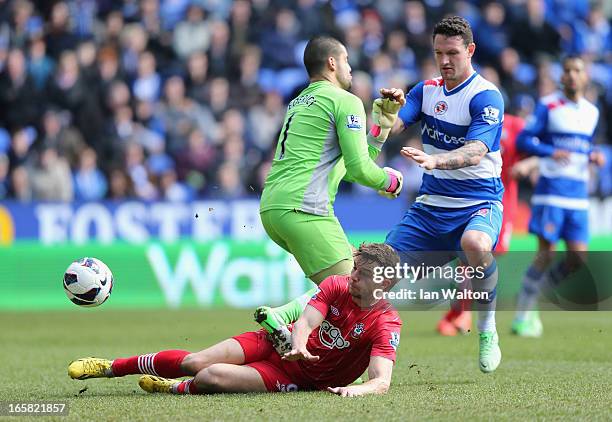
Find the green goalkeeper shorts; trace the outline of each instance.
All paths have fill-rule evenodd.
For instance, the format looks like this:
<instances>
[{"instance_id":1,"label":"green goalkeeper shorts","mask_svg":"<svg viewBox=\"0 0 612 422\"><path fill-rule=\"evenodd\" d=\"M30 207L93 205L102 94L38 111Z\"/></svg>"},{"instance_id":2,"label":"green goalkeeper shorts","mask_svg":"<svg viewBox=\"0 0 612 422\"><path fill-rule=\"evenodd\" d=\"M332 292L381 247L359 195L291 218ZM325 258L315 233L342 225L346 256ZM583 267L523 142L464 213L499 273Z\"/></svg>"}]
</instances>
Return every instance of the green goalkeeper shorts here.
<instances>
[{"instance_id":1,"label":"green goalkeeper shorts","mask_svg":"<svg viewBox=\"0 0 612 422\"><path fill-rule=\"evenodd\" d=\"M336 216L320 216L306 213L296 210L274 209L261 212L260 216L264 227L267 233L274 242L293 255L308 278L328 268L341 261L347 259L352 260L352 248Z\"/></svg>"}]
</instances>

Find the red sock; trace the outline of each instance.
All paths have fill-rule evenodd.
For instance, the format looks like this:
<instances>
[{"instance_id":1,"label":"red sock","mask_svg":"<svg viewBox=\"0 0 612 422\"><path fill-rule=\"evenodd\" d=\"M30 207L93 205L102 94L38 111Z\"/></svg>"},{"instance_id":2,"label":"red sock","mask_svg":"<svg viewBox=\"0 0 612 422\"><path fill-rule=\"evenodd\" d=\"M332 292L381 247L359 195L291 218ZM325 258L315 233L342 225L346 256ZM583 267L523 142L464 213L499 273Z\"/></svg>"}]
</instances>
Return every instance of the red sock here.
<instances>
[{"instance_id":1,"label":"red sock","mask_svg":"<svg viewBox=\"0 0 612 422\"><path fill-rule=\"evenodd\" d=\"M461 306L460 307L461 311L471 311L472 301L470 298L464 298L459 301Z\"/></svg>"},{"instance_id":2,"label":"red sock","mask_svg":"<svg viewBox=\"0 0 612 422\"><path fill-rule=\"evenodd\" d=\"M197 387L195 383L195 380L196 379L192 378L181 382L176 388L176 394L199 394Z\"/></svg>"},{"instance_id":3,"label":"red sock","mask_svg":"<svg viewBox=\"0 0 612 422\"><path fill-rule=\"evenodd\" d=\"M136 374L147 374L154 375L166 378L177 378L189 375L183 372L180 366L183 360L190 352L182 350L167 350L156 353L117 359L113 360L112 371L115 377Z\"/></svg>"}]
</instances>

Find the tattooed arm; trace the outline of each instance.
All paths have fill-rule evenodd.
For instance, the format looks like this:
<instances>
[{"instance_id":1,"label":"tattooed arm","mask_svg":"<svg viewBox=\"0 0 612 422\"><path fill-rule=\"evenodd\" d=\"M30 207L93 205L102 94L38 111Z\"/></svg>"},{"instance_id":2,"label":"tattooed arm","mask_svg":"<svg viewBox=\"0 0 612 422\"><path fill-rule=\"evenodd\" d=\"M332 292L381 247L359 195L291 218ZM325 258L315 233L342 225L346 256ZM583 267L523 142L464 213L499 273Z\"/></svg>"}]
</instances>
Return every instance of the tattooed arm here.
<instances>
[{"instance_id":1,"label":"tattooed arm","mask_svg":"<svg viewBox=\"0 0 612 422\"><path fill-rule=\"evenodd\" d=\"M404 157L412 159L421 167L427 170L439 169L442 170L452 170L477 165L488 151L487 147L483 142L476 140L465 141L465 145L453 151L447 153L431 155L417 149L409 147L402 148L401 153Z\"/></svg>"}]
</instances>

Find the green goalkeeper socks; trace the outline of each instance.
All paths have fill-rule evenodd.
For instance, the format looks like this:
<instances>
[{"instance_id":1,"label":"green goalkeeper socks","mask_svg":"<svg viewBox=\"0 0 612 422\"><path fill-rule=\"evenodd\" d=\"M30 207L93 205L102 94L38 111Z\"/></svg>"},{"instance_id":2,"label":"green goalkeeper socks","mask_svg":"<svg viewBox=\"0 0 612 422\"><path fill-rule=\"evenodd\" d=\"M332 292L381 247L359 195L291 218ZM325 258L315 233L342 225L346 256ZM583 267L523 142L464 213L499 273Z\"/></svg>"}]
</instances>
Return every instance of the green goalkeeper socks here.
<instances>
[{"instance_id":1,"label":"green goalkeeper socks","mask_svg":"<svg viewBox=\"0 0 612 422\"><path fill-rule=\"evenodd\" d=\"M317 292L317 287L314 287L302 295L284 305L277 307L271 309L276 314L277 320L281 321L285 325L295 322L299 318L308 302L313 295Z\"/></svg>"}]
</instances>

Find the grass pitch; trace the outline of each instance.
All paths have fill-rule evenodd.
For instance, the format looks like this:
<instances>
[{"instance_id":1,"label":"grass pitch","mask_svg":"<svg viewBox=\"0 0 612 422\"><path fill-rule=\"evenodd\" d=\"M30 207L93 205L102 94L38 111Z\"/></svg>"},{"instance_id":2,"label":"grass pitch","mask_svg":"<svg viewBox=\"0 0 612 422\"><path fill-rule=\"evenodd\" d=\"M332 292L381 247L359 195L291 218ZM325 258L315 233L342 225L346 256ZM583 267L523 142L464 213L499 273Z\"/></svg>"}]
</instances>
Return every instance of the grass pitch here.
<instances>
[{"instance_id":1,"label":"grass pitch","mask_svg":"<svg viewBox=\"0 0 612 422\"><path fill-rule=\"evenodd\" d=\"M78 309L66 312L0 313L0 401L68 401L70 408L70 416L59 420L308 420L440 420L589 419L610 419L612 398L612 313L598 312L543 313L545 332L543 339L521 339L508 335L512 315L508 312L498 312L498 328L503 355L502 365L495 373L486 375L479 372L477 365L477 338L474 334L453 338L438 337L433 330L439 314L435 312L402 312L404 327L391 390L387 395L356 398L342 398L323 392L197 396L149 395L138 388L136 376L119 379L77 381L69 379L66 372L68 363L77 357L94 356L111 358L174 348L181 348L195 351L235 334L256 328L247 311L226 310L216 311L185 310L177 311L119 311L100 309Z\"/></svg>"}]
</instances>

